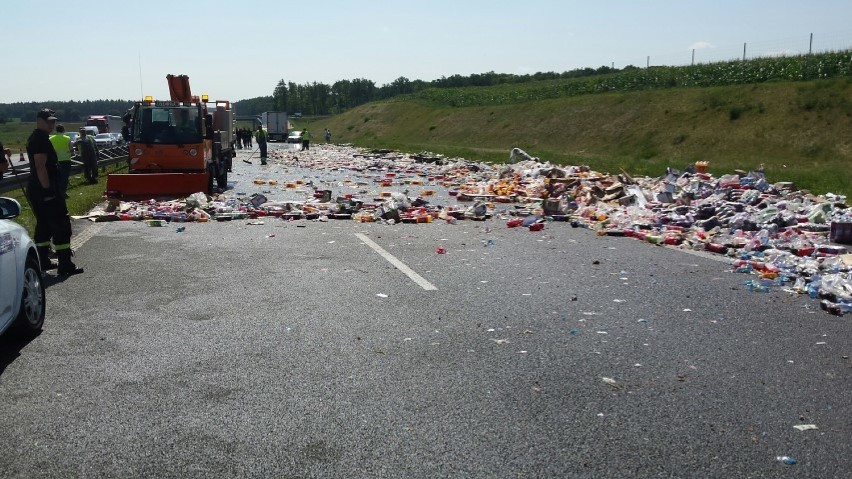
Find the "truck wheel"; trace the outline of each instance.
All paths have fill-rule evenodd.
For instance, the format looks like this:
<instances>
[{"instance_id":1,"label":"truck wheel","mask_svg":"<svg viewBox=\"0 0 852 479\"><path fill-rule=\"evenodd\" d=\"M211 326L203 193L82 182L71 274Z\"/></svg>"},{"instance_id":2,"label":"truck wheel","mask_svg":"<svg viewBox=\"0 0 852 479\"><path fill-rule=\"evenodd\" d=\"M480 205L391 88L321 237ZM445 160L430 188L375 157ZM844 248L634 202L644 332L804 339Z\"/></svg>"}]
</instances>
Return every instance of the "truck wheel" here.
<instances>
[{"instance_id":1,"label":"truck wheel","mask_svg":"<svg viewBox=\"0 0 852 479\"><path fill-rule=\"evenodd\" d=\"M227 188L227 179L228 175L227 168L221 166L216 177L217 186L223 190Z\"/></svg>"},{"instance_id":2,"label":"truck wheel","mask_svg":"<svg viewBox=\"0 0 852 479\"><path fill-rule=\"evenodd\" d=\"M215 166L211 164L207 167L208 177L207 194L214 194L214 178L216 175Z\"/></svg>"},{"instance_id":3,"label":"truck wheel","mask_svg":"<svg viewBox=\"0 0 852 479\"><path fill-rule=\"evenodd\" d=\"M45 287L43 282L40 268L38 262L33 255L27 258L25 265L24 282L21 297L21 306L15 324L16 330L23 335L34 336L41 331L45 318L46 304Z\"/></svg>"}]
</instances>

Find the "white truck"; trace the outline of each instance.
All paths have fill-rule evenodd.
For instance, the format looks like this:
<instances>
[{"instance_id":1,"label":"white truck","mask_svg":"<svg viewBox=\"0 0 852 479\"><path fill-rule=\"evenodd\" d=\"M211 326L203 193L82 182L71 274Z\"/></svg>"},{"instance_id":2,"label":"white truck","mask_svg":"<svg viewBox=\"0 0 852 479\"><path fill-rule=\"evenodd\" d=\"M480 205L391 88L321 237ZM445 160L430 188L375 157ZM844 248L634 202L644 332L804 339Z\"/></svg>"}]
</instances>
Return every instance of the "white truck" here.
<instances>
[{"instance_id":1,"label":"white truck","mask_svg":"<svg viewBox=\"0 0 852 479\"><path fill-rule=\"evenodd\" d=\"M289 123L288 123L287 112L264 112L260 114L260 119L267 132L269 142L270 141L287 141Z\"/></svg>"}]
</instances>

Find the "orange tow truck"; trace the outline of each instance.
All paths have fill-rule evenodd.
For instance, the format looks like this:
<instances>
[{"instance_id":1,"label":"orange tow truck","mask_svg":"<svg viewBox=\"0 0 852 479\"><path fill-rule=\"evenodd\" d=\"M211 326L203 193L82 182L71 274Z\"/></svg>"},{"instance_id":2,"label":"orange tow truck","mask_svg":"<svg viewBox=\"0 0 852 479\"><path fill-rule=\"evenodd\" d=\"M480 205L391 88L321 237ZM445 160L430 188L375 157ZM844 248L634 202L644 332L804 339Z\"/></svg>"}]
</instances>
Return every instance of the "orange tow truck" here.
<instances>
[{"instance_id":1,"label":"orange tow truck","mask_svg":"<svg viewBox=\"0 0 852 479\"><path fill-rule=\"evenodd\" d=\"M187 196L196 192L214 193L216 187L223 191L227 186L227 178L232 166L232 160L236 156L233 134L233 114L229 101L218 100L211 103L205 94L200 98L191 94L188 75L166 75L171 100L158 100L148 97L134 105L130 122L129 161L129 173L108 175L105 196L118 199L131 199Z\"/></svg>"}]
</instances>

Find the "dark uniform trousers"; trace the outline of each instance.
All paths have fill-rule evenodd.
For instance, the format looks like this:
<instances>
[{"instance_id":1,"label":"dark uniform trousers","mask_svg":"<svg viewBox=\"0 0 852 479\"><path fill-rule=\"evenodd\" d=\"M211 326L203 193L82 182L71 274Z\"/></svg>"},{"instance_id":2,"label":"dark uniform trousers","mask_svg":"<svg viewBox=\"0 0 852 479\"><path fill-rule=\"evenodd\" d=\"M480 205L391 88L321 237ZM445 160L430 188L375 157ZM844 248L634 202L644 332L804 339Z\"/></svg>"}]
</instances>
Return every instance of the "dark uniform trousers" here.
<instances>
[{"instance_id":1,"label":"dark uniform trousers","mask_svg":"<svg viewBox=\"0 0 852 479\"><path fill-rule=\"evenodd\" d=\"M33 211L37 220L34 233L34 241L37 247L49 246L51 239L57 252L70 248L70 242L72 233L70 219L64 198L56 196L46 201L43 191L39 188L28 187L27 192L32 205Z\"/></svg>"}]
</instances>

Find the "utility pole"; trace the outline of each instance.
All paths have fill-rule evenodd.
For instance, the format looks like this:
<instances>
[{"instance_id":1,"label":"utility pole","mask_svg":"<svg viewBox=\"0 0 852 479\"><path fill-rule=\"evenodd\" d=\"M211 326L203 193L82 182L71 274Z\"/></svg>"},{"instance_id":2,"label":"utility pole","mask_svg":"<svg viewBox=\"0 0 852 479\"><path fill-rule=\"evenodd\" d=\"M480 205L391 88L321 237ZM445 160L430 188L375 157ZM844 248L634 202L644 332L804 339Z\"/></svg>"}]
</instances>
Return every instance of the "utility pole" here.
<instances>
[{"instance_id":1,"label":"utility pole","mask_svg":"<svg viewBox=\"0 0 852 479\"><path fill-rule=\"evenodd\" d=\"M646 69L649 68L650 60L650 56L647 56L646 63Z\"/></svg>"},{"instance_id":2,"label":"utility pole","mask_svg":"<svg viewBox=\"0 0 852 479\"><path fill-rule=\"evenodd\" d=\"M809 55L813 54L812 53L813 35L813 33L810 34L809 49Z\"/></svg>"},{"instance_id":3,"label":"utility pole","mask_svg":"<svg viewBox=\"0 0 852 479\"><path fill-rule=\"evenodd\" d=\"M694 66L695 56L695 49L692 49L692 57L691 66Z\"/></svg>"},{"instance_id":4,"label":"utility pole","mask_svg":"<svg viewBox=\"0 0 852 479\"><path fill-rule=\"evenodd\" d=\"M743 50L743 61L745 61L746 57L746 43L744 43Z\"/></svg>"}]
</instances>

